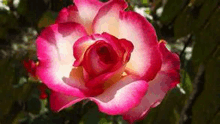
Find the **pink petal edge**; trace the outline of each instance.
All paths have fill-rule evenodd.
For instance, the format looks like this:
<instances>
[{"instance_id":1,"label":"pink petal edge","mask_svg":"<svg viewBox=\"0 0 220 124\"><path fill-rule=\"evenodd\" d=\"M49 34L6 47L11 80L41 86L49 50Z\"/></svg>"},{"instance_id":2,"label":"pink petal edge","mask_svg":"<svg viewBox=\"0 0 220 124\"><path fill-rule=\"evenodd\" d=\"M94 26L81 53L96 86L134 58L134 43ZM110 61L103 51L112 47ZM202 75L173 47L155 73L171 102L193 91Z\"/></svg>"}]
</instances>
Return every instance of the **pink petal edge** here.
<instances>
[{"instance_id":1,"label":"pink petal edge","mask_svg":"<svg viewBox=\"0 0 220 124\"><path fill-rule=\"evenodd\" d=\"M180 79L179 71L180 67L180 61L178 55L175 54L168 51L166 47L165 46L165 42L163 41L159 43L159 48L162 55L162 61L163 63L161 69L157 75L153 80L149 82L149 89L147 93L142 100L140 104L136 107L131 109L130 111L123 114L123 119L129 121L127 122L132 123L136 120L138 120L144 118L144 116L146 116L150 110L150 108L153 108L160 104L160 103L168 91L173 88L179 83Z\"/></svg>"},{"instance_id":2,"label":"pink petal edge","mask_svg":"<svg viewBox=\"0 0 220 124\"><path fill-rule=\"evenodd\" d=\"M125 112L138 105L141 101L143 97L146 93L148 88L148 84L146 81L140 80L136 80L130 76L128 76L121 79L121 80L113 85L107 89L100 95L96 97L92 98L89 98L93 101L98 105L100 111L106 113L110 115L114 115L121 114Z\"/></svg>"},{"instance_id":3,"label":"pink petal edge","mask_svg":"<svg viewBox=\"0 0 220 124\"><path fill-rule=\"evenodd\" d=\"M161 67L161 55L158 48L158 45L156 33L152 25L142 16L135 12L130 11L126 12L122 11L120 12L119 29L119 34L118 38L124 38L132 42L134 46L134 49L132 53L129 61L126 68L126 72L130 74L136 75L143 79L147 80L148 81L152 80L160 69Z\"/></svg>"},{"instance_id":4,"label":"pink petal edge","mask_svg":"<svg viewBox=\"0 0 220 124\"><path fill-rule=\"evenodd\" d=\"M118 36L119 18L119 14L121 10L125 10L127 7L127 3L123 0L111 0L101 8L100 9L97 14L93 22L92 26L94 33L100 33L106 32L112 35L117 37Z\"/></svg>"},{"instance_id":5,"label":"pink petal edge","mask_svg":"<svg viewBox=\"0 0 220 124\"><path fill-rule=\"evenodd\" d=\"M148 88L148 84L146 81L140 80L136 80L133 78L129 76L124 78L109 88L101 94L95 97L86 97L80 98L72 96L68 96L68 95L57 92L52 91L50 101L50 105L52 110L55 111L60 111L65 108L69 107L74 104L84 99L89 99L97 104L100 111L107 114L114 115L122 114L123 113L138 105L141 101L141 100L146 93Z\"/></svg>"},{"instance_id":6,"label":"pink petal edge","mask_svg":"<svg viewBox=\"0 0 220 124\"><path fill-rule=\"evenodd\" d=\"M85 95L82 91L75 87L73 87L65 83L63 79L68 78L71 71L73 67L72 65L75 59L74 58L72 54L73 52L72 46L77 39L83 36L87 35L86 32L82 26L76 23L58 23L60 24L55 24L48 27L44 29L38 37L36 42L37 50L37 55L39 60L39 64L37 67L37 75L42 82L46 84L49 88L55 91L58 91L63 93L81 97ZM75 82L78 83L80 82Z\"/></svg>"}]
</instances>

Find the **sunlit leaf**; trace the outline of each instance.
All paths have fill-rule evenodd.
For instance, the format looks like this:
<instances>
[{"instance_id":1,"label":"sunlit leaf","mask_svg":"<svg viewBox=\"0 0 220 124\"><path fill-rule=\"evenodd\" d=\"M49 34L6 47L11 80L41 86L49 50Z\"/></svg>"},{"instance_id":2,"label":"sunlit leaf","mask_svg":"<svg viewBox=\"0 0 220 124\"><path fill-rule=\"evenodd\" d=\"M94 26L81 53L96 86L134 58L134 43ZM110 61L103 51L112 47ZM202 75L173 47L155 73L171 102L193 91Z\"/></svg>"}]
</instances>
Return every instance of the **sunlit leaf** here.
<instances>
[{"instance_id":1,"label":"sunlit leaf","mask_svg":"<svg viewBox=\"0 0 220 124\"><path fill-rule=\"evenodd\" d=\"M5 6L6 4L7 6L8 0L4 0L2 2Z\"/></svg>"},{"instance_id":2,"label":"sunlit leaf","mask_svg":"<svg viewBox=\"0 0 220 124\"><path fill-rule=\"evenodd\" d=\"M143 5L144 4L148 4L148 0L142 0Z\"/></svg>"}]
</instances>

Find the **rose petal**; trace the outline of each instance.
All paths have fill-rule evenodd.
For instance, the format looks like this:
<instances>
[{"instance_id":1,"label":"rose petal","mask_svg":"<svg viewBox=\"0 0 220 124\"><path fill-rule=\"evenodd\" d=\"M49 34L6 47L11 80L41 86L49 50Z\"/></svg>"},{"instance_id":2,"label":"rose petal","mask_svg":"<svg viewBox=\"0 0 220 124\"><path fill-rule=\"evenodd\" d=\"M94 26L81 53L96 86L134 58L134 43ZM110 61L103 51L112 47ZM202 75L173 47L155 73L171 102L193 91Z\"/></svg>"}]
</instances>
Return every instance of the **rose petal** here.
<instances>
[{"instance_id":1,"label":"rose petal","mask_svg":"<svg viewBox=\"0 0 220 124\"><path fill-rule=\"evenodd\" d=\"M115 68L114 66L114 69L110 71L97 76L94 78L90 80L87 79L86 86L90 88L91 89L96 88L100 88L104 90L105 89L118 81L119 81L122 76L121 76L124 71L125 67L125 65L123 66L119 65L118 63L118 66L122 66L120 67L118 67L117 68L117 64ZM88 78L89 74L86 72L85 72L87 76L83 76L86 78Z\"/></svg>"},{"instance_id":2,"label":"rose petal","mask_svg":"<svg viewBox=\"0 0 220 124\"><path fill-rule=\"evenodd\" d=\"M65 83L71 86L79 89L83 91L89 90L85 87L85 84L83 76L83 69L80 65L79 67L75 68L72 69L69 75L69 77L64 77L63 80Z\"/></svg>"},{"instance_id":3,"label":"rose petal","mask_svg":"<svg viewBox=\"0 0 220 124\"><path fill-rule=\"evenodd\" d=\"M97 0L74 0L75 5L71 5L68 7L61 10L56 20L56 23L70 22L74 22L82 24L85 28L88 34L92 34L92 24L93 20L96 15L98 11L105 3L103 3Z\"/></svg>"},{"instance_id":4,"label":"rose petal","mask_svg":"<svg viewBox=\"0 0 220 124\"><path fill-rule=\"evenodd\" d=\"M99 10L105 3L101 2L98 0L74 0L74 2L77 7L79 11L79 13L81 17L81 18L86 19L88 19L88 21L94 20L93 19Z\"/></svg>"},{"instance_id":5,"label":"rose petal","mask_svg":"<svg viewBox=\"0 0 220 124\"><path fill-rule=\"evenodd\" d=\"M87 49L97 41L102 40L107 42L108 44L109 42L112 43L111 41L107 41L112 39L107 39L102 35L104 34L94 34L90 36L86 36L81 38L77 40L73 47L74 51L74 53L73 54L76 59L75 63L74 61L74 66L76 66L76 67L80 65L84 57L84 55ZM115 48L116 48L114 44L113 46Z\"/></svg>"},{"instance_id":6,"label":"rose petal","mask_svg":"<svg viewBox=\"0 0 220 124\"><path fill-rule=\"evenodd\" d=\"M124 61L128 62L130 59L131 54L134 48L133 44L129 41L125 39L120 39L120 43L123 48L124 48L126 52L124 54Z\"/></svg>"},{"instance_id":7,"label":"rose petal","mask_svg":"<svg viewBox=\"0 0 220 124\"><path fill-rule=\"evenodd\" d=\"M61 24L55 24L48 27L44 30L42 32L37 39L36 43L37 45L37 55L39 60L39 64L37 68L37 74L41 80L43 82L51 89L55 91L58 91L66 94L70 94L76 96L83 96L83 93L77 88L73 87L69 85L64 82L64 79L69 77L69 75L72 69L72 64L75 60L72 54L73 52L72 46L77 39L87 34L86 33L86 32L82 26L78 24L74 23L63 23Z\"/></svg>"},{"instance_id":8,"label":"rose petal","mask_svg":"<svg viewBox=\"0 0 220 124\"><path fill-rule=\"evenodd\" d=\"M112 66L113 68L115 64L119 62L122 63L117 55L117 54L111 46L104 41L97 41L97 42L89 47L85 53L84 57L83 64L82 64L84 68L89 74L90 76L94 77L98 75L104 71L109 71L109 69L112 70Z\"/></svg>"},{"instance_id":9,"label":"rose petal","mask_svg":"<svg viewBox=\"0 0 220 124\"><path fill-rule=\"evenodd\" d=\"M84 54L89 47L97 41L99 40L103 40L104 41L112 46L119 56L125 56L125 58L129 58L130 54L133 50L133 46L131 42L124 39L118 39L115 37L107 33L103 33L101 34L94 34L90 36L86 36L81 38L77 40L73 47L74 51L74 53L73 54L76 59L75 63L74 61L74 66L76 67L80 65L83 59L84 55ZM124 53L125 52L127 53Z\"/></svg>"},{"instance_id":10,"label":"rose petal","mask_svg":"<svg viewBox=\"0 0 220 124\"><path fill-rule=\"evenodd\" d=\"M65 108L67 108L76 103L82 100L82 98L75 97L73 96L69 96L58 92L52 91L51 90L50 99L50 107L52 111L58 112Z\"/></svg>"},{"instance_id":11,"label":"rose petal","mask_svg":"<svg viewBox=\"0 0 220 124\"><path fill-rule=\"evenodd\" d=\"M139 104L141 100L145 94L148 88L148 84L146 81L140 80L136 80L130 76L129 77L127 76L107 89L100 95L96 97L92 98L89 98L93 101L98 105L100 111L108 114L113 115L121 114L125 112Z\"/></svg>"},{"instance_id":12,"label":"rose petal","mask_svg":"<svg viewBox=\"0 0 220 124\"><path fill-rule=\"evenodd\" d=\"M150 108L157 107L155 106L159 105L162 100L166 94L168 90L172 89L177 84L179 83L180 77L179 75L180 63L179 57L175 54L170 52L166 49L164 41L159 44L159 48L162 55L162 61L163 63L161 69L157 75L153 80L149 82L149 89L147 93L138 106L132 109L128 112L126 112L123 116L124 119L130 121L128 122L132 123L136 120L141 119L149 112Z\"/></svg>"},{"instance_id":13,"label":"rose petal","mask_svg":"<svg viewBox=\"0 0 220 124\"><path fill-rule=\"evenodd\" d=\"M138 14L134 12L125 12L121 11L120 13L119 28L119 38L124 38L132 42L134 46L134 49L132 53L131 52L131 57L128 63L127 62L126 72L130 74L134 74L143 78L148 81L153 79L155 77L161 66L161 57L160 53L158 49L158 44L157 40L156 33L153 27L145 18Z\"/></svg>"},{"instance_id":14,"label":"rose petal","mask_svg":"<svg viewBox=\"0 0 220 124\"><path fill-rule=\"evenodd\" d=\"M100 9L94 20L93 25L93 32L102 34L100 33L106 32L112 35L117 36L118 36L119 30L118 31L119 23L119 12L124 9L127 8L127 3L123 0L112 0L112 1L108 3L101 8Z\"/></svg>"},{"instance_id":15,"label":"rose petal","mask_svg":"<svg viewBox=\"0 0 220 124\"><path fill-rule=\"evenodd\" d=\"M81 22L84 26L85 28L86 26L86 29L88 33L88 34L92 34L93 30L92 32L92 24L93 20L96 15L98 11L98 10L105 4L97 0L74 0L74 2L77 7L79 11L79 14L81 18L82 22Z\"/></svg>"},{"instance_id":16,"label":"rose petal","mask_svg":"<svg viewBox=\"0 0 220 124\"><path fill-rule=\"evenodd\" d=\"M91 36L86 36L84 37L83 37L77 40L73 46L74 53L73 54L76 60L75 61L73 65L76 67L80 65L84 57L84 54L89 47L97 41Z\"/></svg>"},{"instance_id":17,"label":"rose petal","mask_svg":"<svg viewBox=\"0 0 220 124\"><path fill-rule=\"evenodd\" d=\"M82 21L79 15L79 13L77 7L75 5L71 5L67 7L62 9L59 13L56 19L55 23L59 23L72 22L80 23Z\"/></svg>"},{"instance_id":18,"label":"rose petal","mask_svg":"<svg viewBox=\"0 0 220 124\"><path fill-rule=\"evenodd\" d=\"M73 47L74 51L74 56L76 56L76 61L74 62L74 66L78 66L81 65L84 67L84 77L86 84L87 87L93 88L99 86L114 75L115 75L116 71L120 70L120 69L123 65L123 70L121 71L124 71L124 65L126 64L130 57L130 55L133 49L133 46L131 42L124 39L118 39L115 37L107 33L104 33L100 34L95 34L81 38L77 41L76 42ZM104 47L105 47L107 51L98 52L96 51ZM84 58L83 63L81 64L83 58ZM110 53L106 53L108 51ZM105 52L105 53L104 55L103 52Z\"/></svg>"},{"instance_id":19,"label":"rose petal","mask_svg":"<svg viewBox=\"0 0 220 124\"><path fill-rule=\"evenodd\" d=\"M93 28L95 33L99 33L106 32L115 36L119 38L124 38L132 42L134 46L134 51L133 51L131 56L130 61L126 70L128 73L137 75L146 79L147 80L151 80L155 77L161 66L161 62L160 53L159 53L157 40L156 33L153 27L145 18L138 14L134 12L125 12L120 10L123 10L125 6L124 6L122 1L112 1L107 4L101 8L94 20L93 24Z\"/></svg>"}]
</instances>

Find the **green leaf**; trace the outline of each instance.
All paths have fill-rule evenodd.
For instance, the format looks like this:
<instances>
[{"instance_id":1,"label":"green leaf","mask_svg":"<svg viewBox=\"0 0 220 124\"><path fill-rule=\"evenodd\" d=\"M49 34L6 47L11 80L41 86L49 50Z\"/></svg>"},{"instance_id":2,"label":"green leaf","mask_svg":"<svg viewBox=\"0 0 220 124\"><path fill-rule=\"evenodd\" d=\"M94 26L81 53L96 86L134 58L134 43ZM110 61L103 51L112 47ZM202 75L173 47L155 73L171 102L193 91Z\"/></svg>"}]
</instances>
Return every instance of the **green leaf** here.
<instances>
[{"instance_id":1,"label":"green leaf","mask_svg":"<svg viewBox=\"0 0 220 124\"><path fill-rule=\"evenodd\" d=\"M10 29L12 29L16 28L18 24L16 19L14 15L11 13L9 13L3 10L0 10L0 39L5 39L8 34L8 29L12 28Z\"/></svg>"},{"instance_id":2,"label":"green leaf","mask_svg":"<svg viewBox=\"0 0 220 124\"><path fill-rule=\"evenodd\" d=\"M211 121L211 123L209 124L219 124L220 122L220 110Z\"/></svg>"},{"instance_id":3,"label":"green leaf","mask_svg":"<svg viewBox=\"0 0 220 124\"><path fill-rule=\"evenodd\" d=\"M196 19L193 25L192 24L193 28L192 30L196 32L200 32L198 31L200 30L203 25L204 27L204 25L209 18L211 14L212 15L215 9L218 5L219 0L206 0L201 7L201 8L197 14L196 11L194 15L196 18L194 19ZM194 9L196 6L195 4L195 6Z\"/></svg>"},{"instance_id":4,"label":"green leaf","mask_svg":"<svg viewBox=\"0 0 220 124\"><path fill-rule=\"evenodd\" d=\"M174 30L175 38L179 38L187 35L187 34L199 32L204 27L205 27L206 22L212 14L217 7L218 5L218 0L205 0L207 1L201 0L196 0L196 1L189 3L185 8L177 17L175 20L174 25ZM166 10L165 8L164 11ZM174 12L175 14L175 9Z\"/></svg>"},{"instance_id":5,"label":"green leaf","mask_svg":"<svg viewBox=\"0 0 220 124\"><path fill-rule=\"evenodd\" d=\"M57 13L56 12L48 11L44 13L40 19L38 23L38 28L41 28L46 27L54 23L57 16Z\"/></svg>"},{"instance_id":6,"label":"green leaf","mask_svg":"<svg viewBox=\"0 0 220 124\"><path fill-rule=\"evenodd\" d=\"M220 31L219 27L220 21L220 8L218 8L213 14L208 21L208 22L204 29L201 30L196 34L195 39L195 44L192 55L193 64L195 65L199 65L200 63L204 62L210 58L210 56L214 49L219 46L220 42L219 40L220 38Z\"/></svg>"},{"instance_id":7,"label":"green leaf","mask_svg":"<svg viewBox=\"0 0 220 124\"><path fill-rule=\"evenodd\" d=\"M1 66L0 75L0 94L1 98L0 103L0 120L10 111L11 107L15 101L19 100L23 100L25 101L29 95L29 93L31 89L31 85L29 82L19 86L15 85L13 85L18 83L16 79L17 78L15 74L20 72L16 71L15 72L16 62L20 60L10 59L2 59L0 62L0 68ZM22 70L21 68L20 70ZM18 76L20 76L19 74ZM20 77L19 79L21 79Z\"/></svg>"},{"instance_id":8,"label":"green leaf","mask_svg":"<svg viewBox=\"0 0 220 124\"><path fill-rule=\"evenodd\" d=\"M92 108L89 108L89 109L84 115L81 119L80 124L92 124L90 123L94 124L92 123L97 124L110 124L114 123L123 124L127 124L127 122L123 120L121 116L111 116L103 113L99 111L97 106L96 106Z\"/></svg>"},{"instance_id":9,"label":"green leaf","mask_svg":"<svg viewBox=\"0 0 220 124\"><path fill-rule=\"evenodd\" d=\"M95 124L99 124L100 121L104 123L107 123L107 120L105 118L105 114L104 114L100 112L99 112L97 107L93 107L95 108L90 108L88 112L82 117L81 123L86 124L92 124L90 123ZM101 117L101 121L100 119Z\"/></svg>"},{"instance_id":10,"label":"green leaf","mask_svg":"<svg viewBox=\"0 0 220 124\"><path fill-rule=\"evenodd\" d=\"M0 30L0 39L5 39L7 34L7 30L9 30L5 27L1 27Z\"/></svg>"},{"instance_id":11,"label":"green leaf","mask_svg":"<svg viewBox=\"0 0 220 124\"><path fill-rule=\"evenodd\" d=\"M33 97L27 101L27 111L32 113L33 114L39 114L41 107L41 103L39 99L40 98Z\"/></svg>"},{"instance_id":12,"label":"green leaf","mask_svg":"<svg viewBox=\"0 0 220 124\"><path fill-rule=\"evenodd\" d=\"M17 8L17 10L18 14L23 15L23 16L27 14L28 12L28 2L27 4L28 0L20 0L19 4Z\"/></svg>"},{"instance_id":13,"label":"green leaf","mask_svg":"<svg viewBox=\"0 0 220 124\"><path fill-rule=\"evenodd\" d=\"M148 0L142 0L143 5L144 4L148 4Z\"/></svg>"},{"instance_id":14,"label":"green leaf","mask_svg":"<svg viewBox=\"0 0 220 124\"><path fill-rule=\"evenodd\" d=\"M0 103L0 118L4 115L8 113L12 104L13 104L14 100L13 88L12 85L15 79L13 76L13 72L14 72L12 65L10 64L10 60L6 59L4 59L0 61L0 68L1 66L0 75L0 94L1 98Z\"/></svg>"},{"instance_id":15,"label":"green leaf","mask_svg":"<svg viewBox=\"0 0 220 124\"><path fill-rule=\"evenodd\" d=\"M47 9L48 5L47 6L46 1L42 0L21 0L18 6L17 10L19 14L24 16L25 17L25 21L26 21L35 26L35 25L37 26L39 20L42 15Z\"/></svg>"},{"instance_id":16,"label":"green leaf","mask_svg":"<svg viewBox=\"0 0 220 124\"><path fill-rule=\"evenodd\" d=\"M190 3L191 5L200 6L206 1L208 0L190 0Z\"/></svg>"},{"instance_id":17,"label":"green leaf","mask_svg":"<svg viewBox=\"0 0 220 124\"><path fill-rule=\"evenodd\" d=\"M168 24L173 21L173 20L181 10L186 4L186 1L182 0L168 0L164 7L162 14L160 18L160 21L164 24Z\"/></svg>"},{"instance_id":18,"label":"green leaf","mask_svg":"<svg viewBox=\"0 0 220 124\"><path fill-rule=\"evenodd\" d=\"M8 0L4 0L2 2L5 6L6 4L7 6Z\"/></svg>"},{"instance_id":19,"label":"green leaf","mask_svg":"<svg viewBox=\"0 0 220 124\"><path fill-rule=\"evenodd\" d=\"M195 20L192 14L191 12L190 14L191 8L187 6L177 17L174 22L174 35L177 40L179 38L185 36L191 33L192 31L193 23Z\"/></svg>"},{"instance_id":20,"label":"green leaf","mask_svg":"<svg viewBox=\"0 0 220 124\"><path fill-rule=\"evenodd\" d=\"M216 117L214 116L219 116L219 114L216 114L219 112L220 108L220 82L219 84L220 76L220 55L218 50L217 54L218 52L217 56L216 53L207 63L205 67L206 71L205 72L205 80L204 89L200 95L199 95L194 104L192 110L192 124L209 124L211 121L214 124L215 121L220 121L217 119L215 120ZM219 50L220 50L220 49L216 49Z\"/></svg>"}]
</instances>

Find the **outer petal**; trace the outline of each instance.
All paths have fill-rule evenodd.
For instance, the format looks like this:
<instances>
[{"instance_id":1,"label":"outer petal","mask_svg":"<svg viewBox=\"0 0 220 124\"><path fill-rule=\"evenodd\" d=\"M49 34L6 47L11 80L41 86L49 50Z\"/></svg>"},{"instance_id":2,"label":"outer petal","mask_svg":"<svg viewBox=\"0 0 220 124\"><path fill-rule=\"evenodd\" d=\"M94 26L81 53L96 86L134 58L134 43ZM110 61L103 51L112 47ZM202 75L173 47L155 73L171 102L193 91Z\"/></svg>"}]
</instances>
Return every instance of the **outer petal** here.
<instances>
[{"instance_id":1,"label":"outer petal","mask_svg":"<svg viewBox=\"0 0 220 124\"><path fill-rule=\"evenodd\" d=\"M119 12L124 9L127 8L127 3L123 0L112 0L112 1L102 7L99 11L94 20L93 25L93 31L96 33L100 33L107 32L112 35L117 36L118 36L119 32L118 27L119 29Z\"/></svg>"},{"instance_id":2,"label":"outer petal","mask_svg":"<svg viewBox=\"0 0 220 124\"><path fill-rule=\"evenodd\" d=\"M98 0L73 0L79 11L80 16L82 19L86 19L83 21L91 21L89 22L93 21L94 18L99 10L105 3L103 3Z\"/></svg>"},{"instance_id":3,"label":"outer petal","mask_svg":"<svg viewBox=\"0 0 220 124\"><path fill-rule=\"evenodd\" d=\"M69 96L58 92L52 91L51 90L50 99L50 107L52 111L54 111L58 112L65 108L67 108L76 103L82 100L82 98L75 97L73 96Z\"/></svg>"},{"instance_id":4,"label":"outer petal","mask_svg":"<svg viewBox=\"0 0 220 124\"><path fill-rule=\"evenodd\" d=\"M57 18L56 19L55 23L59 23L72 22L80 23L81 22L81 18L80 18L78 10L76 6L75 5L71 5L66 8L63 8L59 13Z\"/></svg>"},{"instance_id":5,"label":"outer petal","mask_svg":"<svg viewBox=\"0 0 220 124\"><path fill-rule=\"evenodd\" d=\"M98 11L105 3L103 3L97 0L74 0L75 5L72 5L68 7L61 10L57 18L56 23L69 22L76 22L81 24L85 27L88 34L92 34L92 27L91 27L93 20L96 15Z\"/></svg>"},{"instance_id":6,"label":"outer petal","mask_svg":"<svg viewBox=\"0 0 220 124\"><path fill-rule=\"evenodd\" d=\"M130 61L128 63L126 69L127 73L129 73L137 75L146 79L147 81L152 80L160 69L161 65L161 57L160 53L158 49L158 44L157 40L156 33L153 27L145 18L138 14L134 12L125 12L121 11L120 13L119 28L119 38L124 38L132 42L134 46L134 49L131 55Z\"/></svg>"},{"instance_id":7,"label":"outer petal","mask_svg":"<svg viewBox=\"0 0 220 124\"><path fill-rule=\"evenodd\" d=\"M59 111L72 105L84 99L89 99L97 103L98 106L100 111L112 115L121 114L125 112L139 104L142 98L145 94L147 91L148 85L149 84L142 80L135 80L134 78L130 77L125 77L125 78L121 80L109 88L103 93L100 95L96 97L88 97L80 98L60 93L59 92L51 91L50 100L50 106L53 111Z\"/></svg>"},{"instance_id":8,"label":"outer petal","mask_svg":"<svg viewBox=\"0 0 220 124\"><path fill-rule=\"evenodd\" d=\"M140 103L137 107L132 109L128 112L123 115L123 118L131 123L138 119L140 119L142 118L149 112L150 108L157 107L155 106L159 105L162 100L166 94L168 90L172 89L177 84L179 83L180 77L179 75L180 63L179 57L175 54L170 52L166 49L164 41L159 44L159 48L161 52L162 56L162 63L163 61L162 67L158 74L157 75L153 80L149 82L149 89L147 93Z\"/></svg>"},{"instance_id":9,"label":"outer petal","mask_svg":"<svg viewBox=\"0 0 220 124\"><path fill-rule=\"evenodd\" d=\"M131 77L126 77L124 78L107 89L100 95L94 98L89 98L93 101L96 102L98 106L100 111L108 114L113 115L121 114L138 105L145 94L148 88L148 84L146 81L140 80L136 80Z\"/></svg>"},{"instance_id":10,"label":"outer petal","mask_svg":"<svg viewBox=\"0 0 220 124\"><path fill-rule=\"evenodd\" d=\"M55 91L58 91L66 94L70 94L76 96L83 96L83 93L77 88L71 86L64 82L64 79L69 77L72 69L72 64L75 60L72 54L73 52L72 46L77 39L85 35L86 35L86 33L84 29L81 25L74 23L64 23L62 24L55 24L48 27L44 30L42 32L37 39L36 43L37 45L37 55L39 60L39 64L37 68L37 74L41 80L43 82L51 89ZM80 81L75 80L76 82L74 83L79 83Z\"/></svg>"}]
</instances>

